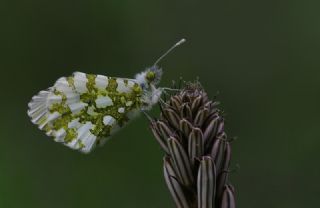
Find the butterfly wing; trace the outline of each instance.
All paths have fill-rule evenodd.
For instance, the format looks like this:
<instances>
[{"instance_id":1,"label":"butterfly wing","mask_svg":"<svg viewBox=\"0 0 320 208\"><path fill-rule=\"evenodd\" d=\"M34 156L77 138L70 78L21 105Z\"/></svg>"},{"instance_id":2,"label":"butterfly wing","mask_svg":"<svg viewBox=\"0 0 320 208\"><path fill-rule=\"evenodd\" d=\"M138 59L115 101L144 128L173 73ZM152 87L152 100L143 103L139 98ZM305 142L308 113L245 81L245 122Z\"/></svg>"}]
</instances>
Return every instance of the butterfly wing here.
<instances>
[{"instance_id":1,"label":"butterfly wing","mask_svg":"<svg viewBox=\"0 0 320 208\"><path fill-rule=\"evenodd\" d=\"M52 136L56 142L60 142L71 148L86 153L90 152L97 144L101 144L113 134L118 129L124 125L139 112L141 105L142 88L135 80L129 79L107 77L102 75L95 75L76 72L70 77L62 77L55 82L54 86L40 92L32 98L29 104L28 114L34 124L38 125L39 128L45 131L48 136Z\"/></svg>"}]
</instances>

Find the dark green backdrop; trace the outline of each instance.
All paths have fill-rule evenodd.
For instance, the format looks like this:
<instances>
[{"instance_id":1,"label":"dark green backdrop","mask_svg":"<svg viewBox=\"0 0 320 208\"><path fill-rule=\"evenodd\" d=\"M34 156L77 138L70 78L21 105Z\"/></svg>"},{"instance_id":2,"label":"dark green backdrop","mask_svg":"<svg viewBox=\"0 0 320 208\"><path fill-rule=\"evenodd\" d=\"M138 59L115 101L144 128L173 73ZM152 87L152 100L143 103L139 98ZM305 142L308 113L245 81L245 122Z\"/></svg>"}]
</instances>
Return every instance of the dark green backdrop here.
<instances>
[{"instance_id":1,"label":"dark green backdrop","mask_svg":"<svg viewBox=\"0 0 320 208\"><path fill-rule=\"evenodd\" d=\"M80 0L76 1L20 0L0 0L0 51L1 90L0 145L0 208L57 208L89 207L93 208L114 207L125 208L136 207L154 208L175 207L162 178L162 152L148 129L146 119L141 117L120 132L109 142L89 155L82 155L52 141L31 124L26 114L28 101L35 93L52 85L56 79L77 70L110 76L129 77L149 66L173 43L184 36L189 41L165 59L161 64L165 72L162 82L163 87L181 76L186 80L192 80L198 77L212 98L220 90L221 107L227 112L227 132L229 136L238 136L238 140L233 143L233 169L238 163L240 167L231 177L237 191L237 203L239 208L288 208L317 207L319 195L319 150L320 58L320 20L319 5L311 1L229 0L164 0L160 1L146 0ZM156 109L150 113L156 115Z\"/></svg>"}]
</instances>

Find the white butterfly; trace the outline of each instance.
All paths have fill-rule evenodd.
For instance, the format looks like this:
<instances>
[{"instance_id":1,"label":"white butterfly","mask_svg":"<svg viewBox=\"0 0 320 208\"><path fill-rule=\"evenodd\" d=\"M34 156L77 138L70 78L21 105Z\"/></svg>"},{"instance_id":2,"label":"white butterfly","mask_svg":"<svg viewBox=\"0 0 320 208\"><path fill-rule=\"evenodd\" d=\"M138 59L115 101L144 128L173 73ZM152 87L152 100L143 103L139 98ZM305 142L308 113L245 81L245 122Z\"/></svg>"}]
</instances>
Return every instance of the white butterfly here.
<instances>
[{"instance_id":1,"label":"white butterfly","mask_svg":"<svg viewBox=\"0 0 320 208\"><path fill-rule=\"evenodd\" d=\"M156 64L172 50L179 45L186 41L182 39L173 46L157 60L153 66L136 75L134 79L108 77L101 75L86 74L79 72L75 72L72 76L59 78L52 87L40 92L34 96L28 105L29 109L28 114L34 124L38 125L39 129L44 130L48 136L52 136L56 142L60 142L69 147L88 154L96 145L102 144L117 130L122 127L130 120L136 116L139 112L151 109L152 106L158 102L164 89L156 87L160 81L162 74L162 70Z\"/></svg>"}]
</instances>

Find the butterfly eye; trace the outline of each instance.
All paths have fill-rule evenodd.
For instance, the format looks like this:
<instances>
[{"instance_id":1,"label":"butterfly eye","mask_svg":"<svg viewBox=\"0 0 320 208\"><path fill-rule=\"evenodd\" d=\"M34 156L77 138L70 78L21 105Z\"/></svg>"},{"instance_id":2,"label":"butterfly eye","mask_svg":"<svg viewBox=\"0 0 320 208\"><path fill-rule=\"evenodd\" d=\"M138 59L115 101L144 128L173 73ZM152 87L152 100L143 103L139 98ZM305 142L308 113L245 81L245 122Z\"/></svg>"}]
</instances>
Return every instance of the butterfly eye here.
<instances>
[{"instance_id":1,"label":"butterfly eye","mask_svg":"<svg viewBox=\"0 0 320 208\"><path fill-rule=\"evenodd\" d=\"M156 76L155 72L151 71L148 71L146 75L146 78L149 83L154 81Z\"/></svg>"}]
</instances>

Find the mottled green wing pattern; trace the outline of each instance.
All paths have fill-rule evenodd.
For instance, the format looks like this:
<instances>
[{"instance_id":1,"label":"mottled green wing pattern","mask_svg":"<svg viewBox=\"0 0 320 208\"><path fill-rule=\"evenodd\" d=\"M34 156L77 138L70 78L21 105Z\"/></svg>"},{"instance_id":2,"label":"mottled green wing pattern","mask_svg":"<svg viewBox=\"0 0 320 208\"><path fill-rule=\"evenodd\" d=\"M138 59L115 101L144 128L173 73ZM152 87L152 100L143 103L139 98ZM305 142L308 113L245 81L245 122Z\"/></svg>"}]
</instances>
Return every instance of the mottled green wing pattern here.
<instances>
[{"instance_id":1,"label":"mottled green wing pattern","mask_svg":"<svg viewBox=\"0 0 320 208\"><path fill-rule=\"evenodd\" d=\"M125 124L139 112L142 104L141 95L142 97L142 88L136 81L131 79L115 78L98 75L87 74L79 72L75 72L71 77L63 77L57 80L53 87L41 92L34 96L29 104L28 114L34 124L38 125L40 129L45 130L47 135L53 136L55 141L60 142L73 149L77 149L88 154L97 144L102 144L114 132Z\"/></svg>"}]
</instances>

